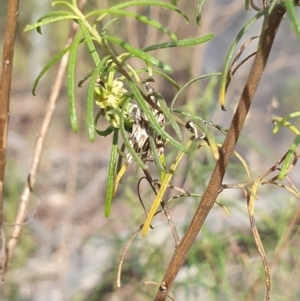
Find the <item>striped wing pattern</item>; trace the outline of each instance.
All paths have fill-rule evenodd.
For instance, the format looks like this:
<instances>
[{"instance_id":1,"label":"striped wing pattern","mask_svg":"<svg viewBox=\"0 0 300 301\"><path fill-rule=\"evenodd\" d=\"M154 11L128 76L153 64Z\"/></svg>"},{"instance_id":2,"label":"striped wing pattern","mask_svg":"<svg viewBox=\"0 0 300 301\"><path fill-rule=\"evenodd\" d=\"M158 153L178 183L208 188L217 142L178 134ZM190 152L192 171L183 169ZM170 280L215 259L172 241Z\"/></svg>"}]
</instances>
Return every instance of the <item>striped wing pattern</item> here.
<instances>
[{"instance_id":1,"label":"striped wing pattern","mask_svg":"<svg viewBox=\"0 0 300 301\"><path fill-rule=\"evenodd\" d=\"M132 132L129 137L129 141L136 153L140 155L143 161L154 161L153 151L150 146L149 138L150 132L150 125L149 121L147 117L138 105L134 104L130 110L130 114L134 121ZM165 142L158 134L154 133L153 137L155 140L156 148L159 155L160 155L164 152L164 148ZM165 116L159 111L153 108L149 105L152 112L158 123L163 127L165 123ZM129 165L133 162L133 158L130 153L127 153L126 160ZM153 93L154 89L147 82L146 85L147 92ZM154 96L150 96L151 100L159 107L159 103Z\"/></svg>"}]
</instances>

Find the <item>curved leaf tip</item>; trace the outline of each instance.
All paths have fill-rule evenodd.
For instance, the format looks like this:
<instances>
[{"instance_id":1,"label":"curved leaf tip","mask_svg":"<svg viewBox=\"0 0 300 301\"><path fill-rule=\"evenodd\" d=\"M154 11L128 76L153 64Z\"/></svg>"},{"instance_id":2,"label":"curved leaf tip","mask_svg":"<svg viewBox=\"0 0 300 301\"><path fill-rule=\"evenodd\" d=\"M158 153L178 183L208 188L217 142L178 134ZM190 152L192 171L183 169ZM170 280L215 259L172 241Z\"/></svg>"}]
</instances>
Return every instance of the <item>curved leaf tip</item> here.
<instances>
[{"instance_id":1,"label":"curved leaf tip","mask_svg":"<svg viewBox=\"0 0 300 301\"><path fill-rule=\"evenodd\" d=\"M225 94L223 88L222 90L222 86L219 93L219 100L221 107L222 110L225 111L226 111L225 104Z\"/></svg>"}]
</instances>

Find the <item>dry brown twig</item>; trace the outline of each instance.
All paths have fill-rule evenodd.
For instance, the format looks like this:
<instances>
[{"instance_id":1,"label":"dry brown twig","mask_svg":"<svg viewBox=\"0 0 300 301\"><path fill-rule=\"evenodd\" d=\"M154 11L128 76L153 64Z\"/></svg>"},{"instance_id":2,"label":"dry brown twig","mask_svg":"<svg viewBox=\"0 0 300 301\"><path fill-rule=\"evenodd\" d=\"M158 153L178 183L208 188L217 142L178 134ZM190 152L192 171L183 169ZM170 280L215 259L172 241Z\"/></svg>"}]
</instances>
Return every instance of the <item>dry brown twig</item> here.
<instances>
[{"instance_id":1,"label":"dry brown twig","mask_svg":"<svg viewBox=\"0 0 300 301\"><path fill-rule=\"evenodd\" d=\"M143 226L142 224L132 235L129 239L124 248L122 252L120 260L118 265L117 278L117 287L120 288L121 286L121 277L122 267L125 257L130 246L134 239L142 228ZM180 241L175 225L169 212L167 206L170 200L168 200L168 202L163 201L161 205L163 209L158 211L155 215L160 214L158 213L164 212L168 222L171 229L171 232L175 242L175 247L178 247L177 246ZM142 177L138 182L137 189L140 202L147 216L147 212L142 200L139 189L140 184L143 179L147 179L148 180L146 177ZM169 188L173 189L180 192L184 193L185 197L186 196L191 194L185 190L175 186L169 185ZM153 180L152 183L154 188L155 188L154 184L159 185L161 184L156 180ZM158 285L155 282L147 281L143 284L154 284ZM178 197L174 197L171 199L174 199L183 196L181 195L176 196ZM172 299L173 298L169 297L173 295L169 293L168 297Z\"/></svg>"},{"instance_id":2,"label":"dry brown twig","mask_svg":"<svg viewBox=\"0 0 300 301\"><path fill-rule=\"evenodd\" d=\"M0 275L5 274L7 258L6 249L6 243L5 234L3 228L3 214L4 192L4 180L5 166L6 144L9 114L9 105L10 95L13 64L14 48L17 25L19 1L17 0L8 0L8 7L5 33L2 66L2 73L0 81Z\"/></svg>"},{"instance_id":3,"label":"dry brown twig","mask_svg":"<svg viewBox=\"0 0 300 301\"><path fill-rule=\"evenodd\" d=\"M274 184L279 186L277 182L279 175L279 173L274 176L271 178L264 180L265 178L271 174L276 171L280 171L281 170L279 166L283 163L289 152L288 150L279 160L266 171L262 174L257 177L261 179L260 184L263 185L270 184ZM250 179L250 180L236 184L225 184L227 183L222 184L222 188L224 189L235 188L245 189L247 187L252 186L254 182L257 179ZM296 165L298 157L296 153L292 162L287 170L286 175L292 170L295 165ZM297 195L297 188L290 182L288 177L286 177L287 180L292 188L295 191L295 195Z\"/></svg>"},{"instance_id":4,"label":"dry brown twig","mask_svg":"<svg viewBox=\"0 0 300 301\"><path fill-rule=\"evenodd\" d=\"M271 290L271 276L270 267L268 263L266 253L263 246L258 230L256 225L254 213L254 206L256 195L253 195L254 191L250 190L244 190L245 195L247 200L247 204L248 214L250 222L250 225L253 237L259 254L264 268L265 278L265 300L270 300ZM252 189L255 185L255 182L252 187ZM258 180L260 180L259 177Z\"/></svg>"},{"instance_id":5,"label":"dry brown twig","mask_svg":"<svg viewBox=\"0 0 300 301\"><path fill-rule=\"evenodd\" d=\"M257 6L255 4L253 0L250 0L250 4L253 9L257 11L260 11L262 9Z\"/></svg>"},{"instance_id":6,"label":"dry brown twig","mask_svg":"<svg viewBox=\"0 0 300 301\"><path fill-rule=\"evenodd\" d=\"M274 254L272 261L268 264L266 259L266 255L261 242L256 225L255 224L254 215L251 216L249 208L249 203L247 201L250 221L251 225L251 229L255 240L255 243L259 245L258 248L264 266L265 272L267 279L266 283L268 296L270 299L271 278L270 267L274 268L274 267L278 262L283 252L288 246L290 242L289 240L292 233L292 231L298 220L300 215L300 206L299 204L283 236L283 240L279 243ZM260 276L252 285L250 289L246 301L250 301L255 299L255 294L261 282ZM295 191L295 195L300 199L300 192L294 186L291 182L289 178L287 177L289 183ZM286 186L280 183L273 182L271 183L288 190ZM246 196L249 202L249 195Z\"/></svg>"},{"instance_id":7,"label":"dry brown twig","mask_svg":"<svg viewBox=\"0 0 300 301\"><path fill-rule=\"evenodd\" d=\"M259 38L259 36L254 36L250 38L240 47L240 48L238 52L232 62L228 73L228 77L226 85L226 90L233 76L240 67L249 59L257 53L255 52L254 52L249 55L245 58L238 64L237 63L240 57L244 51L247 47L250 42L255 39Z\"/></svg>"},{"instance_id":8,"label":"dry brown twig","mask_svg":"<svg viewBox=\"0 0 300 301\"><path fill-rule=\"evenodd\" d=\"M121 255L121 257L118 265L117 280L117 287L120 288L121 286L121 276L122 266L127 252L132 242L139 232L142 229L143 225L141 225L138 230L135 231L130 238L126 244Z\"/></svg>"}]
</instances>

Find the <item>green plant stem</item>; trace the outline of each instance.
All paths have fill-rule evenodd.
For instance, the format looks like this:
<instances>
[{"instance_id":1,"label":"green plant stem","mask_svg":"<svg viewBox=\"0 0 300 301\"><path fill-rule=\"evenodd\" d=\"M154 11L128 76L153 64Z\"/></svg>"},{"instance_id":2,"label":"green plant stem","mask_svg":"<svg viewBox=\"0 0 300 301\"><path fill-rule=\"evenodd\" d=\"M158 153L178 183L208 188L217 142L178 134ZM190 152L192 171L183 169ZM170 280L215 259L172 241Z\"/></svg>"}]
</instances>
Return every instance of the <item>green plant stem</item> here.
<instances>
[{"instance_id":1,"label":"green plant stem","mask_svg":"<svg viewBox=\"0 0 300 301\"><path fill-rule=\"evenodd\" d=\"M220 159L217 161L207 188L204 194L186 233L177 247L169 264L167 271L155 298L154 301L164 301L167 297L175 278L179 271L203 224L208 214L212 208L219 194L222 190L222 183L229 161L229 159L233 152L247 115L254 96L265 68L276 34L278 28L285 12L282 8L279 11L276 7L269 16L262 31L258 50L256 55L247 81L241 96L227 135L223 145L220 150ZM269 296L266 296L266 300L269 300Z\"/></svg>"}]
</instances>

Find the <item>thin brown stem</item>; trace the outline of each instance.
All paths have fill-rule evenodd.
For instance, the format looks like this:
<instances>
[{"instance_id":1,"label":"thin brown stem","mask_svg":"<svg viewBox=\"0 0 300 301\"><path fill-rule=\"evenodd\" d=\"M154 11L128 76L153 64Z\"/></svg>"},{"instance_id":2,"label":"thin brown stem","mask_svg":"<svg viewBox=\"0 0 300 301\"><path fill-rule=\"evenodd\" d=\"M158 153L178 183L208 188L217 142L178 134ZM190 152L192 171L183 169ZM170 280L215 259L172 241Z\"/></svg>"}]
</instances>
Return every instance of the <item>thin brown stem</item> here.
<instances>
[{"instance_id":1,"label":"thin brown stem","mask_svg":"<svg viewBox=\"0 0 300 301\"><path fill-rule=\"evenodd\" d=\"M223 145L220 151L220 158L217 162L206 190L191 222L188 229L174 253L162 283L165 283L166 290L158 290L155 301L163 301L165 300L178 273L204 222L208 214L212 208L218 195L222 189L222 183L225 172L229 162L229 159L233 152L240 133L242 129L251 104L263 73L279 26L285 11L274 9L264 24L259 44L260 46L255 57L250 73L241 96L227 135Z\"/></svg>"},{"instance_id":2,"label":"thin brown stem","mask_svg":"<svg viewBox=\"0 0 300 301\"><path fill-rule=\"evenodd\" d=\"M251 6L254 10L259 11L262 9L255 5L255 4L253 0L250 0L250 2Z\"/></svg>"},{"instance_id":3,"label":"thin brown stem","mask_svg":"<svg viewBox=\"0 0 300 301\"><path fill-rule=\"evenodd\" d=\"M8 0L8 6L6 25L4 43L2 65L2 73L0 81L0 275L4 274L6 267L6 248L5 235L3 229L3 214L4 192L5 157L6 155L6 144L9 115L9 105L12 75L14 50L16 31L17 27L19 0Z\"/></svg>"},{"instance_id":4,"label":"thin brown stem","mask_svg":"<svg viewBox=\"0 0 300 301\"><path fill-rule=\"evenodd\" d=\"M256 52L253 53L248 56L244 59L238 64L237 63L239 59L250 42L255 39L259 38L259 36L254 36L247 40L240 48L237 54L233 60L231 64L231 65L230 69L228 73L228 77L226 85L226 91L233 76L240 67L249 59L253 56L256 55Z\"/></svg>"},{"instance_id":5,"label":"thin brown stem","mask_svg":"<svg viewBox=\"0 0 300 301\"><path fill-rule=\"evenodd\" d=\"M121 286L121 275L122 267L125 257L130 246L132 242L142 228L143 226L142 224L133 234L130 238L126 244L122 253L121 256L118 266L117 279L117 287L120 288Z\"/></svg>"},{"instance_id":6,"label":"thin brown stem","mask_svg":"<svg viewBox=\"0 0 300 301\"><path fill-rule=\"evenodd\" d=\"M265 275L265 283L266 287L265 294L265 301L269 301L270 300L271 288L271 276L270 267L267 261L267 257L256 225L254 214L254 199L251 198L251 193L256 193L256 191L248 191L244 190L244 191L246 195L247 202L247 206L250 223L252 234L258 251L261 258L264 269Z\"/></svg>"}]
</instances>

